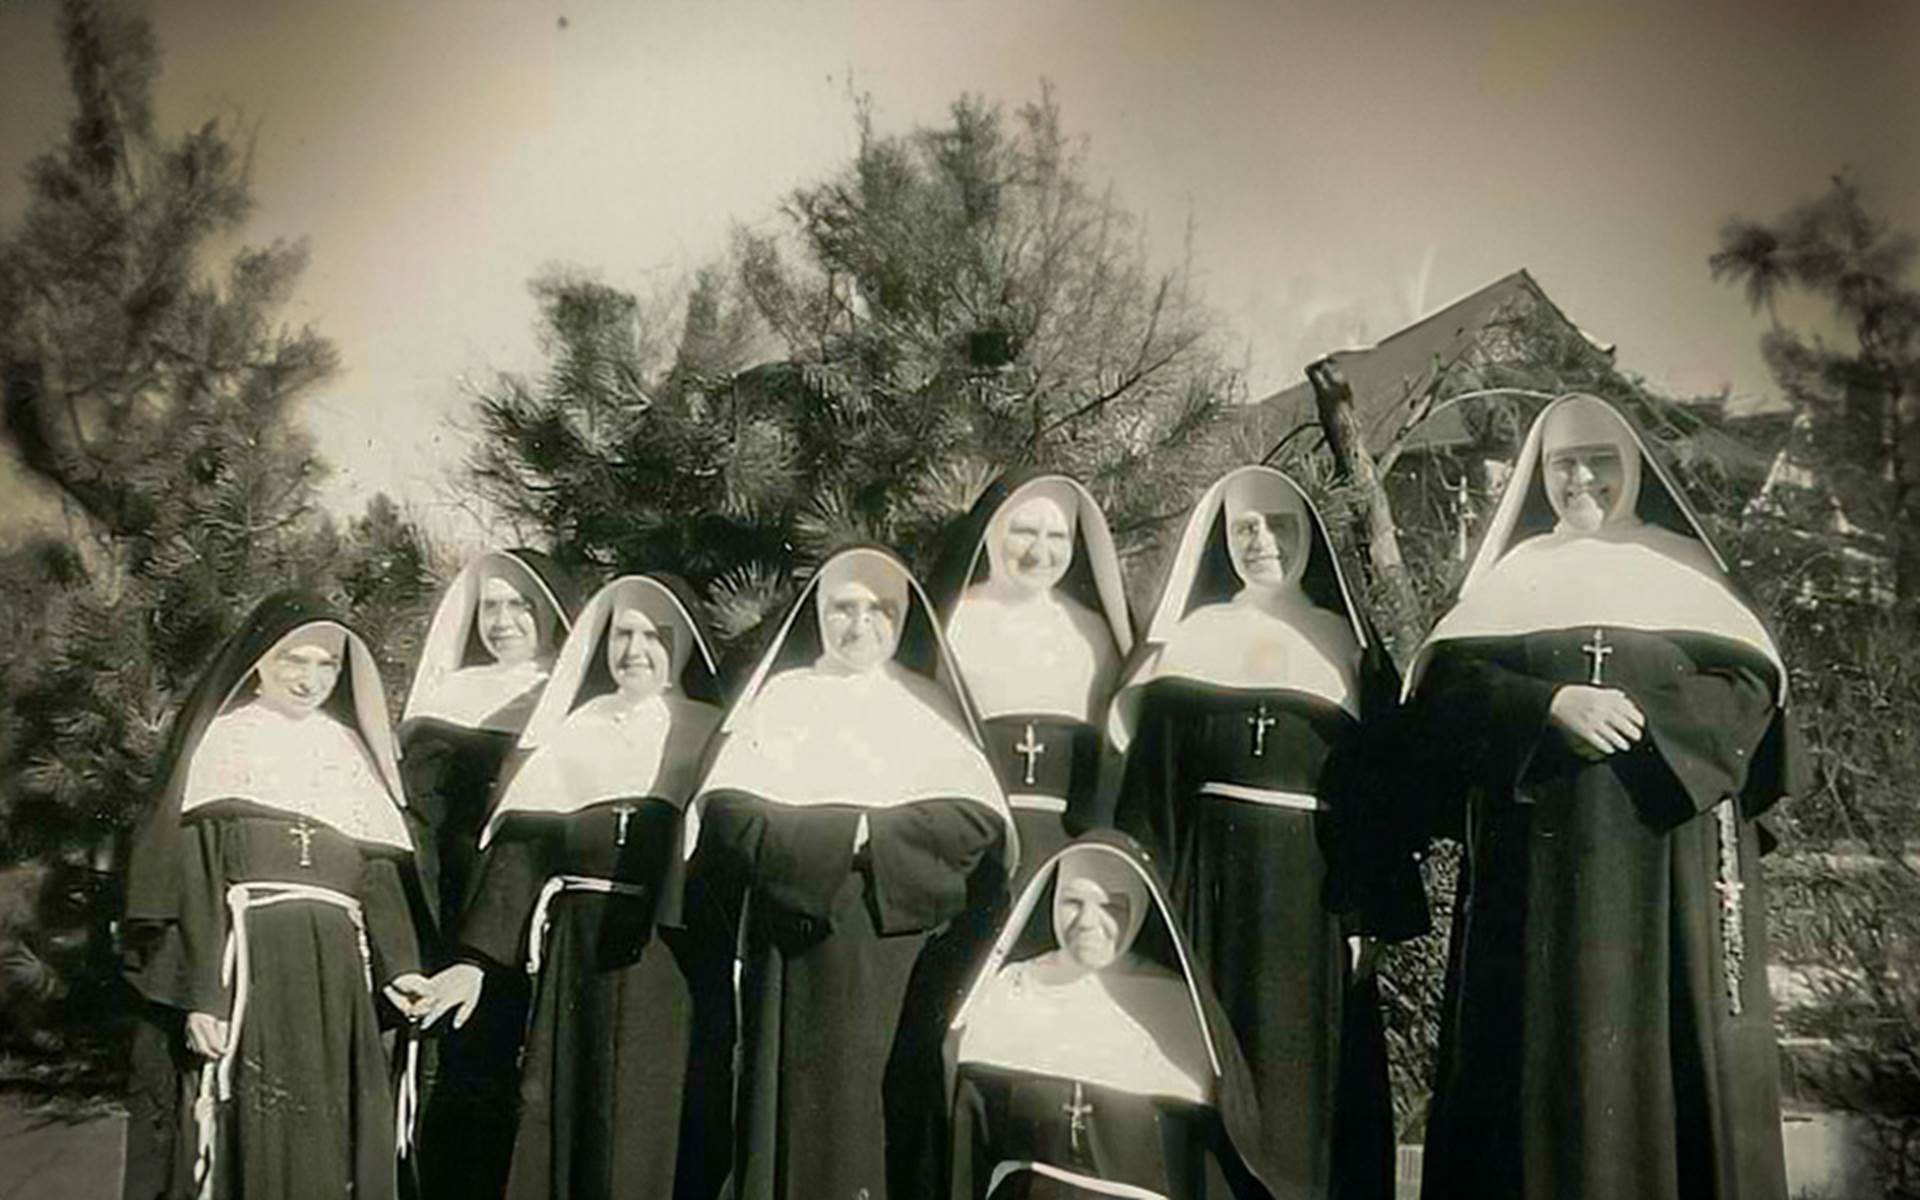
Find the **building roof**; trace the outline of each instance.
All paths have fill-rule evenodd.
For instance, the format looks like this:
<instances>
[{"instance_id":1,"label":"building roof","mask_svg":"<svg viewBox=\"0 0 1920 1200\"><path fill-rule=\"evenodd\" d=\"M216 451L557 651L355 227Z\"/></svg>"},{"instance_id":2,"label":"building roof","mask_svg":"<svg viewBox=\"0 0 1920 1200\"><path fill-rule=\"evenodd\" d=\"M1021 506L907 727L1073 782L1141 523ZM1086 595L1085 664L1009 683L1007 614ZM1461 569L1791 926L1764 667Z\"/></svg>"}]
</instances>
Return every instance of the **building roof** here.
<instances>
[{"instance_id":1,"label":"building roof","mask_svg":"<svg viewBox=\"0 0 1920 1200\"><path fill-rule=\"evenodd\" d=\"M1340 368L1353 391L1356 412L1371 452L1379 454L1392 440L1435 373L1471 351L1493 325L1540 306L1609 356L1614 347L1596 341L1571 321L1524 268L1517 270L1443 307L1370 346L1337 350L1328 355ZM1246 416L1247 430L1260 445L1273 446L1301 425L1317 422L1317 407L1311 385L1303 380L1259 401ZM1409 446L1429 448L1464 444L1470 440L1459 409L1445 409L1424 423L1408 439Z\"/></svg>"}]
</instances>

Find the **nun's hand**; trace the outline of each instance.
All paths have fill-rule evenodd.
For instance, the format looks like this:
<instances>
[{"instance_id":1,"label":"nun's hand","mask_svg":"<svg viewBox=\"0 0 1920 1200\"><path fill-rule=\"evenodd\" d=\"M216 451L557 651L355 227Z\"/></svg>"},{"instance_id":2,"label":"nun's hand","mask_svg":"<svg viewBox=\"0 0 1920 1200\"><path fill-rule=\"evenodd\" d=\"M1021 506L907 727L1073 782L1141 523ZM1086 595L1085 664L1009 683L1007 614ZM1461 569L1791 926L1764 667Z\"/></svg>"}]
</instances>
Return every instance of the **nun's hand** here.
<instances>
[{"instance_id":1,"label":"nun's hand","mask_svg":"<svg viewBox=\"0 0 1920 1200\"><path fill-rule=\"evenodd\" d=\"M1377 939L1369 936L1352 935L1347 938L1350 957L1350 966L1352 975L1355 980L1364 980L1376 973L1378 967L1379 949L1380 944Z\"/></svg>"},{"instance_id":2,"label":"nun's hand","mask_svg":"<svg viewBox=\"0 0 1920 1200\"><path fill-rule=\"evenodd\" d=\"M417 972L409 972L396 977L385 986L384 995L402 1015L411 1020L418 1020L427 1010L427 1006L432 994L432 987L426 977Z\"/></svg>"},{"instance_id":3,"label":"nun's hand","mask_svg":"<svg viewBox=\"0 0 1920 1200\"><path fill-rule=\"evenodd\" d=\"M1591 761L1596 761L1614 753L1630 749L1642 737L1646 722L1644 714L1625 693L1617 689L1567 684L1556 691L1550 704L1549 719L1573 752Z\"/></svg>"},{"instance_id":4,"label":"nun's hand","mask_svg":"<svg viewBox=\"0 0 1920 1200\"><path fill-rule=\"evenodd\" d=\"M455 1012L452 1027L457 1029L464 1026L480 999L485 975L479 966L471 963L457 963L437 973L430 983L431 993L425 1005L423 1027L431 1027L449 1012Z\"/></svg>"},{"instance_id":5,"label":"nun's hand","mask_svg":"<svg viewBox=\"0 0 1920 1200\"><path fill-rule=\"evenodd\" d=\"M219 1058L225 1051L229 1033L229 1022L204 1012L190 1012L186 1018L186 1036L189 1048L198 1056L210 1059Z\"/></svg>"}]
</instances>

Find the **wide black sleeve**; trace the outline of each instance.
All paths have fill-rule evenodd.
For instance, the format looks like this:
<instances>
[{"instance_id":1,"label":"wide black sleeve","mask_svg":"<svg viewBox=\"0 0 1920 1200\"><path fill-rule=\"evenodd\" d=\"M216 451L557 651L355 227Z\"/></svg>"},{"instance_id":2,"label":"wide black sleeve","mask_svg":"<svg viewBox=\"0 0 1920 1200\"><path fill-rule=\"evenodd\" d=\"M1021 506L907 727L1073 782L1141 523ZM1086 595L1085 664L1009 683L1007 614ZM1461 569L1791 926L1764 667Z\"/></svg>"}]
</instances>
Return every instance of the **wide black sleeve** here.
<instances>
[{"instance_id":1,"label":"wide black sleeve","mask_svg":"<svg viewBox=\"0 0 1920 1200\"><path fill-rule=\"evenodd\" d=\"M1003 839L1005 828L999 816L983 805L971 800L930 800L867 812L869 839L865 849L870 859L875 917L882 935L931 930L966 909L968 900L968 881L984 855Z\"/></svg>"},{"instance_id":2,"label":"wide black sleeve","mask_svg":"<svg viewBox=\"0 0 1920 1200\"><path fill-rule=\"evenodd\" d=\"M785 806L739 792L722 791L708 797L700 838L702 851L723 873L737 877L758 902L765 902L824 923L828 919L835 896L853 868L855 838L860 811L842 806L799 807Z\"/></svg>"},{"instance_id":3,"label":"wide black sleeve","mask_svg":"<svg viewBox=\"0 0 1920 1200\"><path fill-rule=\"evenodd\" d=\"M1170 862L1180 834L1173 797L1180 795L1180 721L1154 689L1150 688L1143 702L1138 725L1123 766L1110 825L1133 837L1163 862Z\"/></svg>"},{"instance_id":4,"label":"wide black sleeve","mask_svg":"<svg viewBox=\"0 0 1920 1200\"><path fill-rule=\"evenodd\" d=\"M189 821L182 830L178 924L175 928L179 957L178 994L181 1007L190 1012L203 1012L225 1019L231 1002L220 976L230 921L225 899L226 885L224 822L216 820Z\"/></svg>"},{"instance_id":5,"label":"wide black sleeve","mask_svg":"<svg viewBox=\"0 0 1920 1200\"><path fill-rule=\"evenodd\" d=\"M374 960L374 976L377 983L384 985L399 976L420 971L422 966L420 949L407 896L401 879L401 865L394 856L374 853L365 855L359 892L370 945Z\"/></svg>"},{"instance_id":6,"label":"wide black sleeve","mask_svg":"<svg viewBox=\"0 0 1920 1200\"><path fill-rule=\"evenodd\" d=\"M1495 796L1510 796L1530 767L1548 729L1548 712L1559 685L1501 664L1486 645L1460 641L1438 647L1404 718L1398 764L1404 818L1417 836L1462 836L1465 801L1468 790L1478 787Z\"/></svg>"},{"instance_id":7,"label":"wide black sleeve","mask_svg":"<svg viewBox=\"0 0 1920 1200\"><path fill-rule=\"evenodd\" d=\"M492 967L506 969L518 964L525 952L527 926L533 906L547 876L547 843L537 830L518 818L509 820L481 857L472 891L462 913L457 939L462 957L475 958Z\"/></svg>"},{"instance_id":8,"label":"wide black sleeve","mask_svg":"<svg viewBox=\"0 0 1920 1200\"><path fill-rule=\"evenodd\" d=\"M1677 824L1747 790L1749 771L1776 715L1772 687L1756 668L1739 662L1698 662L1681 647L1661 639L1656 652L1629 657L1619 682L1646 716L1651 752L1631 756L1623 768L1657 776L1635 791L1641 798L1644 817L1657 826Z\"/></svg>"},{"instance_id":9,"label":"wide black sleeve","mask_svg":"<svg viewBox=\"0 0 1920 1200\"><path fill-rule=\"evenodd\" d=\"M1403 711L1394 709L1381 716L1368 718L1348 741L1329 756L1321 778L1321 797L1326 806L1321 825L1329 866L1327 892L1329 908L1341 916L1344 933L1395 942L1423 936L1432 925L1419 860L1428 837L1422 822L1401 811L1409 790L1397 782L1397 754L1405 739Z\"/></svg>"}]
</instances>

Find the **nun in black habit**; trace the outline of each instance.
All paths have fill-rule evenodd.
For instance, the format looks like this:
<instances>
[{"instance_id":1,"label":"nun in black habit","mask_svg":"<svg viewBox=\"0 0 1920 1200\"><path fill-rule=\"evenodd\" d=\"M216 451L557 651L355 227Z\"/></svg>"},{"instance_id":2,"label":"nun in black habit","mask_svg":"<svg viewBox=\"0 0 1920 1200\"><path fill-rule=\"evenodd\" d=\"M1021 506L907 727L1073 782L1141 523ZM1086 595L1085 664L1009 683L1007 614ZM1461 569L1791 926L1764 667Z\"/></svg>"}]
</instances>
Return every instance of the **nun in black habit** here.
<instances>
[{"instance_id":1,"label":"nun in black habit","mask_svg":"<svg viewBox=\"0 0 1920 1200\"><path fill-rule=\"evenodd\" d=\"M456 936L468 959L438 974L431 1023L450 1010L458 1024L478 1001L485 977L479 964L528 973L534 993L520 1079L520 1108L506 1195L517 1200L711 1200L727 1172L733 1019L731 926L700 882L685 879L682 816L703 751L721 716L714 657L690 593L675 579L629 575L605 586L584 608L520 737L520 761L483 831L477 884Z\"/></svg>"},{"instance_id":2,"label":"nun in black habit","mask_svg":"<svg viewBox=\"0 0 1920 1200\"><path fill-rule=\"evenodd\" d=\"M962 677L981 717L982 735L1019 829L1024 859L1030 869L1098 819L1105 755L1101 728L1121 664L1134 643L1117 554L1103 512L1082 484L1058 473L1013 473L994 481L951 535L931 590Z\"/></svg>"},{"instance_id":3,"label":"nun in black habit","mask_svg":"<svg viewBox=\"0 0 1920 1200\"><path fill-rule=\"evenodd\" d=\"M129 978L149 1001L180 1011L188 1047L200 1062L193 1103L183 1106L179 1190L201 1197L395 1197L396 1148L406 1115L391 1086L375 1001L382 996L407 1017L423 1009L427 990L403 884L413 858L385 702L374 661L362 639L316 596L291 591L264 600L217 654L176 720L162 790L138 829L129 871Z\"/></svg>"},{"instance_id":4,"label":"nun in black habit","mask_svg":"<svg viewBox=\"0 0 1920 1200\"><path fill-rule=\"evenodd\" d=\"M808 583L730 712L697 799L699 857L743 888L740 1062L732 1195L738 1200L915 1200L938 1192L944 1133L940 1052L945 1016L959 986L951 966L976 947L940 941L950 925L962 940L982 923L977 913L1000 900L1018 837L929 604L902 562L889 551L858 546L832 556Z\"/></svg>"},{"instance_id":5,"label":"nun in black habit","mask_svg":"<svg viewBox=\"0 0 1920 1200\"><path fill-rule=\"evenodd\" d=\"M1452 610L1437 624L1409 671L1409 739L1402 751L1417 772L1406 794L1431 817L1430 830L1464 841L1423 1183L1426 1198L1583 1196L1597 1200L1768 1200L1785 1196L1777 1060L1765 964L1767 929L1757 818L1800 783L1782 658L1764 624L1732 587L1725 564L1682 494L1627 419L1602 399L1574 394L1552 402L1534 424Z\"/></svg>"},{"instance_id":6,"label":"nun in black habit","mask_svg":"<svg viewBox=\"0 0 1920 1200\"><path fill-rule=\"evenodd\" d=\"M1125 835L1101 830L1058 850L1032 875L952 1023L949 1045L954 1077L950 1200L1188 1200L1205 1195L1209 1157L1240 1197L1263 1197L1259 1109L1240 1049L1202 971L1194 961L1149 858Z\"/></svg>"},{"instance_id":7,"label":"nun in black habit","mask_svg":"<svg viewBox=\"0 0 1920 1200\"><path fill-rule=\"evenodd\" d=\"M473 559L458 573L439 599L422 643L399 732L403 768L417 815L431 827L437 887L432 899L443 927L452 928L468 893L479 837L502 765L543 690L558 649L580 604L577 586L549 557L534 550L489 551Z\"/></svg>"},{"instance_id":8,"label":"nun in black habit","mask_svg":"<svg viewBox=\"0 0 1920 1200\"><path fill-rule=\"evenodd\" d=\"M1175 909L1245 1052L1261 1107L1269 1115L1261 1150L1279 1194L1302 1197L1391 1195L1392 1124L1382 1027L1366 938L1403 938L1425 930L1424 898L1412 854L1356 816L1375 807L1352 794L1369 724L1394 709L1398 680L1391 661L1348 587L1320 518L1301 488L1276 469L1248 465L1217 480L1195 505L1174 553L1162 593L1110 713L1109 734L1127 759L1115 820L1168 864Z\"/></svg>"},{"instance_id":9,"label":"nun in black habit","mask_svg":"<svg viewBox=\"0 0 1920 1200\"><path fill-rule=\"evenodd\" d=\"M426 827L422 840L430 923L436 930L427 957L436 968L451 962L455 949L450 940L472 888L479 838L504 762L545 686L557 650L579 605L573 581L543 553L516 549L484 553L465 565L440 598L423 641L399 732L402 767L414 810ZM484 1001L466 1024L429 1041L422 1057L425 1077L419 1172L425 1195L456 1200L499 1194L511 1145L517 1050L525 1024L526 982L519 972L505 972L488 981Z\"/></svg>"}]
</instances>

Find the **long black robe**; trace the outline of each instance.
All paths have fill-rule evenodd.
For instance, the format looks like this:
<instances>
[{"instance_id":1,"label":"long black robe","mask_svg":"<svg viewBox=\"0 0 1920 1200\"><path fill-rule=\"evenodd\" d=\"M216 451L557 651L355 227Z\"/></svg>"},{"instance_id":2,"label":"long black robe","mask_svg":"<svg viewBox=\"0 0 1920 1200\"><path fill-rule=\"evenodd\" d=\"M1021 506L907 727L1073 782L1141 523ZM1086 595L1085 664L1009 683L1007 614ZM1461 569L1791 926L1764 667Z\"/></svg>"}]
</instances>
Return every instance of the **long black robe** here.
<instances>
[{"instance_id":1,"label":"long black robe","mask_svg":"<svg viewBox=\"0 0 1920 1200\"><path fill-rule=\"evenodd\" d=\"M1786 732L1773 698L1773 665L1727 638L1608 629L1604 685L1625 690L1648 718L1647 734L1633 749L1592 764L1573 755L1547 722L1556 687L1590 680L1584 629L1439 643L1408 715L1421 775L1415 792L1432 802L1433 830L1465 839L1433 1107L1426 1138L1424 1197L1581 1197L1593 1200L1764 1200L1785 1195L1775 1049L1764 963L1766 927L1755 816L1780 793ZM1728 990L1728 911L1721 894L1720 803L1736 796L1741 955L1735 1014Z\"/></svg>"},{"instance_id":2,"label":"long black robe","mask_svg":"<svg viewBox=\"0 0 1920 1200\"><path fill-rule=\"evenodd\" d=\"M1347 921L1332 903L1333 822L1327 811L1279 806L1205 792L1202 785L1217 783L1325 799L1324 777L1335 752L1357 747L1358 722L1336 703L1299 691L1234 689L1166 677L1147 684L1116 812L1116 825L1156 851L1171 877L1171 902L1245 1053L1262 1113L1264 1159L1281 1194L1363 1196L1391 1193L1392 1114L1385 1067L1384 1036L1371 981L1351 981L1344 936L1348 931L1403 936L1425 918L1416 874L1377 869L1382 878L1398 878L1397 889L1343 887L1359 908ZM1266 729L1256 748L1255 721Z\"/></svg>"},{"instance_id":3,"label":"long black robe","mask_svg":"<svg viewBox=\"0 0 1920 1200\"><path fill-rule=\"evenodd\" d=\"M525 973L488 967L481 1002L465 1026L455 1030L445 1021L423 1045L418 1165L422 1194L432 1200L471 1200L500 1194L513 1141L520 1043L526 1027L529 995ZM404 721L399 732L401 767L420 846L428 912L417 919L433 931L426 958L436 971L454 961L458 953L454 937L477 881L479 836L518 733L460 724L442 717L417 716ZM563 631L580 606L579 584L550 558L533 550L498 551L538 577L558 605ZM461 656L466 665L484 664L489 658L471 629Z\"/></svg>"},{"instance_id":4,"label":"long black robe","mask_svg":"<svg viewBox=\"0 0 1920 1200\"><path fill-rule=\"evenodd\" d=\"M518 1121L506 1191L514 1200L711 1200L727 1174L733 1016L730 925L699 879L686 884L679 927L655 923L663 882L680 845L679 807L660 798L600 802L569 814L518 814L504 818L483 858L478 887L462 923L460 942L498 972L523 970L533 937L543 939L519 1083ZM611 880L642 889L638 896L567 889L550 898L543 931L529 927L546 881L564 875ZM623 843L620 809L629 806Z\"/></svg>"},{"instance_id":5,"label":"long black robe","mask_svg":"<svg viewBox=\"0 0 1920 1200\"><path fill-rule=\"evenodd\" d=\"M248 998L233 1075L233 1099L222 1109L216 1152L216 1196L391 1199L397 1192L394 1103L375 1005L361 953L361 935L347 912L328 903L298 900L253 908L245 915L250 966ZM183 1008L228 1017L233 994L220 980L230 923L226 889L235 883L272 881L317 885L347 894L361 902L374 989L419 967L419 954L396 855L277 810L240 802L217 802L190 811L183 822L179 932ZM301 865L300 828L308 830L310 865ZM194 1146L193 1113L188 1110L182 1144Z\"/></svg>"},{"instance_id":6,"label":"long black robe","mask_svg":"<svg viewBox=\"0 0 1920 1200\"><path fill-rule=\"evenodd\" d=\"M209 661L174 717L159 772L160 785L135 832L127 873L127 906L122 927L125 978L143 999L131 1054L127 1169L122 1193L131 1200L192 1195L197 1146L193 1109L203 1062L183 1044L187 1011L227 1012L226 995L219 986L226 880L257 869L266 880L297 872L297 881L328 884L362 900L371 932L377 931L375 986L418 966L418 947L396 896L420 893L411 848L349 841L331 829L313 824L313 849L327 848L326 878L299 864L291 830L300 824L281 810L231 800L204 805L182 818L186 787L199 750L214 722L240 698L254 669L281 638L308 624L334 625L349 631L347 662L324 711L358 733L393 797L399 794L397 773L379 749L387 718L372 657L338 612L315 594L287 590L263 599ZM361 1132L358 1118L344 1136L335 1125L336 1144L350 1145L355 1164L323 1163L309 1171L296 1150L299 1178L321 1180L320 1188L296 1195L339 1195L325 1186L344 1172L370 1180L368 1195L391 1195L394 1130L386 1082L367 1059L363 1034L370 1024L355 997L366 993L356 940L349 944L352 971L320 970L313 958L323 931L330 962L340 958L339 921L304 902L283 910L259 910L272 991L268 1025L291 1023L305 1041L287 1051L285 1075L312 1090L302 1101L334 1115L342 1105L389 1106L387 1121L365 1124L366 1146L337 1140ZM247 1044L260 1043L265 1068L281 1073L277 1050L286 1037L248 1032ZM324 992L337 1022L326 1031L314 1030L312 997ZM236 1158L228 1144L221 1155L230 1185ZM273 1140L263 1128L251 1140L260 1147Z\"/></svg>"},{"instance_id":7,"label":"long black robe","mask_svg":"<svg viewBox=\"0 0 1920 1200\"><path fill-rule=\"evenodd\" d=\"M516 1061L527 1018L528 989L525 974L516 970L488 967L480 1004L464 1028L439 1030L425 1043L422 1060L419 1174L424 1196L454 1200L498 1195L512 1145L517 1089ZM460 728L441 721L415 721L402 731L402 765L411 807L422 816L422 844L428 846L426 874L441 931L458 929L465 900L477 880L477 842L497 777L515 737L493 730ZM447 935L435 935L428 962L437 970L454 960L455 949Z\"/></svg>"},{"instance_id":8,"label":"long black robe","mask_svg":"<svg viewBox=\"0 0 1920 1200\"><path fill-rule=\"evenodd\" d=\"M1218 1119L1202 1106L1044 1075L969 1064L959 1068L954 1102L950 1200L1108 1200L1114 1193L1035 1169L1008 1172L996 1188L996 1167L1011 1162L1044 1164L1109 1184L1121 1184L1170 1200L1185 1200L1204 1195L1206 1129ZM1078 1111L1080 1128L1075 1130L1074 1112Z\"/></svg>"},{"instance_id":9,"label":"long black robe","mask_svg":"<svg viewBox=\"0 0 1920 1200\"><path fill-rule=\"evenodd\" d=\"M991 853L1005 837L1001 817L973 800L924 800L895 807L864 809L842 805L790 806L736 790L708 793L701 852L743 885L740 1071L732 1196L737 1200L916 1200L939 1191L943 1120L939 1051L953 977L936 937L947 923L990 900L1002 887ZM871 839L855 854L855 830L864 812Z\"/></svg>"}]
</instances>

